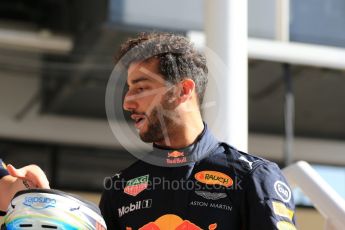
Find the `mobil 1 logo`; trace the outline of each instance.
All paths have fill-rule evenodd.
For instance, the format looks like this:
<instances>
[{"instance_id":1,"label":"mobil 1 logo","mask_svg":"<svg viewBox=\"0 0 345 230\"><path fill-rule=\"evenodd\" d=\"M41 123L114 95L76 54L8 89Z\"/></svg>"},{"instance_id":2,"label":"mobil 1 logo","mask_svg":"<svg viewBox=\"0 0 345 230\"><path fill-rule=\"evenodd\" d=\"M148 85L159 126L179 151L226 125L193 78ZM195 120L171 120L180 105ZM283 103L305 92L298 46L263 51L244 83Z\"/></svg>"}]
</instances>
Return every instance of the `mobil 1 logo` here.
<instances>
[{"instance_id":1,"label":"mobil 1 logo","mask_svg":"<svg viewBox=\"0 0 345 230\"><path fill-rule=\"evenodd\" d=\"M138 201L134 203L130 203L130 204L126 206L122 206L122 207L118 209L118 213L119 217L121 217L131 212L136 211L143 209L151 208L152 204L152 199L148 199L144 200Z\"/></svg>"}]
</instances>

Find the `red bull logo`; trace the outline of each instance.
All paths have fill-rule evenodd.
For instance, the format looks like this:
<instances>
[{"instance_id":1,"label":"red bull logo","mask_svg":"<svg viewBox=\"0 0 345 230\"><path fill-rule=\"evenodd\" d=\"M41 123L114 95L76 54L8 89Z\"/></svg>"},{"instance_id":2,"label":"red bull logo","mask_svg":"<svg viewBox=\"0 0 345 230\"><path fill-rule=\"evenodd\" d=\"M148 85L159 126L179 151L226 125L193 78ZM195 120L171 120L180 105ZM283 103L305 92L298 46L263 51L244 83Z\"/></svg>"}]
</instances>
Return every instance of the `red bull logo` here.
<instances>
[{"instance_id":1,"label":"red bull logo","mask_svg":"<svg viewBox=\"0 0 345 230\"><path fill-rule=\"evenodd\" d=\"M140 228L138 229L141 230L201 230L203 229L188 220L184 220L180 217L176 215L171 214L167 214L160 217L156 220L147 224ZM216 223L208 225L208 230L214 230L218 227ZM132 228L126 226L126 230L132 230Z\"/></svg>"},{"instance_id":2,"label":"red bull logo","mask_svg":"<svg viewBox=\"0 0 345 230\"><path fill-rule=\"evenodd\" d=\"M168 153L167 157L169 157L166 160L167 164L178 164L185 163L187 162L187 158L185 156L183 152L175 151Z\"/></svg>"},{"instance_id":3,"label":"red bull logo","mask_svg":"<svg viewBox=\"0 0 345 230\"><path fill-rule=\"evenodd\" d=\"M177 151L173 151L173 152L168 153L168 157L171 158L173 158L184 157L184 153L182 152Z\"/></svg>"}]
</instances>

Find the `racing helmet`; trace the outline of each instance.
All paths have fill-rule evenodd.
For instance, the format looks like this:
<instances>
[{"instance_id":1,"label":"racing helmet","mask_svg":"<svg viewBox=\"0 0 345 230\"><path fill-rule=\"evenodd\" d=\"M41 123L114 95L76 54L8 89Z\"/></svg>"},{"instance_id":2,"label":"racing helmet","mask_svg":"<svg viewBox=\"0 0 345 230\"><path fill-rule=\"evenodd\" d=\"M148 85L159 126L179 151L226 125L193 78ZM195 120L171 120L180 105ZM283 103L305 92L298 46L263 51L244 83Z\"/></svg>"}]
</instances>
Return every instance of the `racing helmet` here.
<instances>
[{"instance_id":1,"label":"racing helmet","mask_svg":"<svg viewBox=\"0 0 345 230\"><path fill-rule=\"evenodd\" d=\"M75 196L58 190L42 189L31 189L21 191L16 194L9 205L7 213L4 217L4 223L1 227L1 230L45 230L49 229L66 230L106 230L105 222L101 215L99 208L94 204Z\"/></svg>"}]
</instances>

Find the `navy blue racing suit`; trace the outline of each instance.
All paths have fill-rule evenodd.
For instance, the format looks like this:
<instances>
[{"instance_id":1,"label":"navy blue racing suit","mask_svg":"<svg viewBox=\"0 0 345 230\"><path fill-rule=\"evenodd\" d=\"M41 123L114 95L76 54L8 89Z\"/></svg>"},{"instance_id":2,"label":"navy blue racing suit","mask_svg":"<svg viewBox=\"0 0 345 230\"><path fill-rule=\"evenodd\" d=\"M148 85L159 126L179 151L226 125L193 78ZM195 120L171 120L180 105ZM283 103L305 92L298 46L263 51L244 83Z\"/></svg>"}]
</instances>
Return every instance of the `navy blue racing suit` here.
<instances>
[{"instance_id":1,"label":"navy blue racing suit","mask_svg":"<svg viewBox=\"0 0 345 230\"><path fill-rule=\"evenodd\" d=\"M5 176L8 175L8 171L7 171L5 163L1 160L3 159L0 159L0 179Z\"/></svg>"},{"instance_id":2,"label":"navy blue racing suit","mask_svg":"<svg viewBox=\"0 0 345 230\"><path fill-rule=\"evenodd\" d=\"M204 130L195 143L183 149L164 149L154 146L153 155L158 154L162 156L167 166L175 167L167 167L154 165L140 160L107 181L100 202L100 208L109 230L162 230L171 229L182 230L207 229L212 230L216 229L225 230L231 229L245 230L295 229L295 207L291 191L278 166L270 161L241 152L225 143L219 142L205 126Z\"/></svg>"},{"instance_id":3,"label":"navy blue racing suit","mask_svg":"<svg viewBox=\"0 0 345 230\"><path fill-rule=\"evenodd\" d=\"M7 171L5 163L1 160L3 159L0 159L0 181L4 176L9 175L8 171ZM5 214L6 213L0 210L0 216L4 216Z\"/></svg>"}]
</instances>

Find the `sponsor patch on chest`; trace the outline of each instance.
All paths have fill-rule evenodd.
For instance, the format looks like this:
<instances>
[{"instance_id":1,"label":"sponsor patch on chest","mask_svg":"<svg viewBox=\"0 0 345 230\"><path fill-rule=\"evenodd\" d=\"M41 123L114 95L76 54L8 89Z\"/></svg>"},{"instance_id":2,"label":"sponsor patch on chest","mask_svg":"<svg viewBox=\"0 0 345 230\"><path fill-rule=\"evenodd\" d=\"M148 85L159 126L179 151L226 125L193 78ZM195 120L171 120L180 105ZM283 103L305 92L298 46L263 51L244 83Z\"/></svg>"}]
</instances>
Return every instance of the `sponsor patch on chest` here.
<instances>
[{"instance_id":1,"label":"sponsor patch on chest","mask_svg":"<svg viewBox=\"0 0 345 230\"><path fill-rule=\"evenodd\" d=\"M137 177L127 181L126 186L124 189L124 193L125 193L132 196L136 196L143 191L148 187L149 175L145 175L143 176Z\"/></svg>"},{"instance_id":2,"label":"sponsor patch on chest","mask_svg":"<svg viewBox=\"0 0 345 230\"><path fill-rule=\"evenodd\" d=\"M213 202L196 201L192 201L188 204L191 206L200 207L212 208L219 209L225 211L232 211L232 206L224 204Z\"/></svg>"},{"instance_id":3,"label":"sponsor patch on chest","mask_svg":"<svg viewBox=\"0 0 345 230\"><path fill-rule=\"evenodd\" d=\"M196 180L202 183L209 185L220 185L225 187L229 187L232 186L233 182L233 180L227 175L223 173L216 171L201 171L197 173L194 176Z\"/></svg>"},{"instance_id":4,"label":"sponsor patch on chest","mask_svg":"<svg viewBox=\"0 0 345 230\"><path fill-rule=\"evenodd\" d=\"M134 203L130 203L130 204L126 206L122 206L121 208L118 208L118 213L119 217L121 217L131 212L137 211L143 209L151 208L152 204L152 199L148 199L144 200L138 201Z\"/></svg>"}]
</instances>

